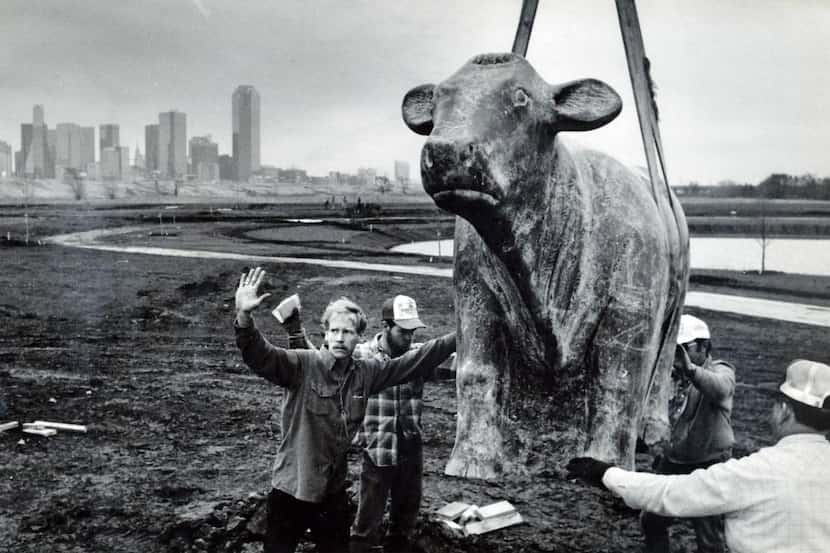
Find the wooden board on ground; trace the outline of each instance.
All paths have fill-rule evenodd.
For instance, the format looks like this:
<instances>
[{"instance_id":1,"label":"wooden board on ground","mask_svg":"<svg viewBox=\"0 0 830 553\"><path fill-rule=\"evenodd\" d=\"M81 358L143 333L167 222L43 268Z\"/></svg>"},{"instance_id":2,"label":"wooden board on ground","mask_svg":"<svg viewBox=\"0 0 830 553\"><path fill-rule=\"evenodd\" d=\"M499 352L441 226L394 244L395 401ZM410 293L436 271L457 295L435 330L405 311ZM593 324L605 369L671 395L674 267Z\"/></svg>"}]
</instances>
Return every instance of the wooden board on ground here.
<instances>
[{"instance_id":1,"label":"wooden board on ground","mask_svg":"<svg viewBox=\"0 0 830 553\"><path fill-rule=\"evenodd\" d=\"M451 521L456 519L466 510L471 507L469 504L462 502L456 502L458 501L447 504L436 512L436 515L442 519Z\"/></svg>"},{"instance_id":2,"label":"wooden board on ground","mask_svg":"<svg viewBox=\"0 0 830 553\"><path fill-rule=\"evenodd\" d=\"M20 425L18 421L10 421L12 422L1 423L0 426L0 432L16 428Z\"/></svg>"},{"instance_id":3,"label":"wooden board on ground","mask_svg":"<svg viewBox=\"0 0 830 553\"><path fill-rule=\"evenodd\" d=\"M33 434L42 436L47 437L57 434L57 430L50 428L46 428L34 426L23 427L23 433Z\"/></svg>"},{"instance_id":4,"label":"wooden board on ground","mask_svg":"<svg viewBox=\"0 0 830 553\"><path fill-rule=\"evenodd\" d=\"M37 420L32 423L37 426L48 428L52 428L58 430L74 432L85 433L87 432L87 428L85 425L81 425L64 423L45 421L41 421Z\"/></svg>"},{"instance_id":5,"label":"wooden board on ground","mask_svg":"<svg viewBox=\"0 0 830 553\"><path fill-rule=\"evenodd\" d=\"M493 531L514 525L519 524L524 522L520 514L515 511L506 515L492 518L476 522L470 522L464 527L464 531L470 535L477 535Z\"/></svg>"},{"instance_id":6,"label":"wooden board on ground","mask_svg":"<svg viewBox=\"0 0 830 553\"><path fill-rule=\"evenodd\" d=\"M482 521L483 520L508 515L516 511L513 505L506 501L500 501L495 503L479 508L478 513Z\"/></svg>"}]
</instances>

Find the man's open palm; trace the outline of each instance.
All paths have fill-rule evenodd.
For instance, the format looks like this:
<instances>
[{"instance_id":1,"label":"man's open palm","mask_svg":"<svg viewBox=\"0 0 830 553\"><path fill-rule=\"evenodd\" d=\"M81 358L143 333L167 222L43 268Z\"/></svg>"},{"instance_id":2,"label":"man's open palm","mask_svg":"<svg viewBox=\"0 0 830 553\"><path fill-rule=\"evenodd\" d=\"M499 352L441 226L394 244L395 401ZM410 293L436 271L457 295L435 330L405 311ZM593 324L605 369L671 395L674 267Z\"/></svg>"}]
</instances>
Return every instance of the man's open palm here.
<instances>
[{"instance_id":1,"label":"man's open palm","mask_svg":"<svg viewBox=\"0 0 830 553\"><path fill-rule=\"evenodd\" d=\"M259 306L265 298L270 297L269 292L258 297L258 290L266 272L259 267L257 267L242 275L235 296L235 302L236 310L249 313Z\"/></svg>"}]
</instances>

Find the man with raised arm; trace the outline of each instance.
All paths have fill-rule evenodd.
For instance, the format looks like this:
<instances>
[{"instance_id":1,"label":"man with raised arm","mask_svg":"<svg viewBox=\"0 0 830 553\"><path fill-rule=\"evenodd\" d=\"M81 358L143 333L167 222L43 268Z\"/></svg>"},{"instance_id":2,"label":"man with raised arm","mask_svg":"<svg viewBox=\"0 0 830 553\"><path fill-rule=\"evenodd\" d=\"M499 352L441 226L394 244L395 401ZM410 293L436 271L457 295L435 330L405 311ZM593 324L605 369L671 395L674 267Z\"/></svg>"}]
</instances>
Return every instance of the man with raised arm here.
<instances>
[{"instance_id":1,"label":"man with raised arm","mask_svg":"<svg viewBox=\"0 0 830 553\"><path fill-rule=\"evenodd\" d=\"M455 350L455 333L425 342L422 347L391 360L353 359L352 354L367 324L366 315L358 305L345 298L331 302L323 312L324 345L319 349L283 349L270 344L255 327L252 313L270 294L259 295L258 290L266 272L258 267L242 275L235 297L236 315L235 324L236 340L245 362L257 374L286 389L282 413L282 436L272 474L272 488L267 501L267 518L264 551L268 553L293 552L307 529L311 529L321 551L335 552L347 549L350 519L345 484L347 469L346 452L364 417L367 398L383 389L429 374Z\"/></svg>"}]
</instances>

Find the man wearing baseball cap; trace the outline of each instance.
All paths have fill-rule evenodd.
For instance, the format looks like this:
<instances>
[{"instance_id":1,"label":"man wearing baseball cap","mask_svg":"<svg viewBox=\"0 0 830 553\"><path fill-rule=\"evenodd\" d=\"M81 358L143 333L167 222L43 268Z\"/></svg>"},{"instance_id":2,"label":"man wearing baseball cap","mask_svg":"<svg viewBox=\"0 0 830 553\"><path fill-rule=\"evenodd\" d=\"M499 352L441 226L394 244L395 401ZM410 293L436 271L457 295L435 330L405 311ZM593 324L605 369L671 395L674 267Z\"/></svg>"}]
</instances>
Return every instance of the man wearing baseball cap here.
<instances>
[{"instance_id":1,"label":"man wearing baseball cap","mask_svg":"<svg viewBox=\"0 0 830 553\"><path fill-rule=\"evenodd\" d=\"M731 415L735 385L735 370L728 362L712 359L710 331L705 321L685 313L681 318L672 376L673 395L670 404L670 418L672 429L669 442L656 457L653 466L657 474L689 474L697 469L727 460L731 457L734 436L731 424ZM726 551L723 516L692 518L699 553L722 553ZM674 520L645 510L640 517L647 553L670 553L669 528Z\"/></svg>"},{"instance_id":2,"label":"man wearing baseball cap","mask_svg":"<svg viewBox=\"0 0 830 553\"><path fill-rule=\"evenodd\" d=\"M421 501L423 460L421 430L422 401L424 378L417 378L411 382L386 389L368 398L362 426L355 441L364 447L362 463L358 511L351 531L350 552L355 553L372 550L382 539L381 531L387 499L391 499L389 527L385 552L407 551L410 536L415 524ZM381 308L381 331L369 341L357 345L353 353L355 359L374 359L384 363L422 345L413 341L415 330L427 326L420 320L415 299L404 295L397 295L385 300ZM274 314L288 332L290 348L314 348L302 325L299 297L293 296L280 303Z\"/></svg>"},{"instance_id":3,"label":"man wearing baseball cap","mask_svg":"<svg viewBox=\"0 0 830 553\"><path fill-rule=\"evenodd\" d=\"M823 553L830 550L830 446L826 435L830 430L830 365L813 361L796 360L787 367L785 380L780 386L771 410L770 422L777 444L740 459L732 459L686 475L659 475L627 471L590 457L573 458L566 467L571 476L582 478L595 485L605 487L621 497L629 507L669 516L694 517L725 515L726 542L731 553Z\"/></svg>"},{"instance_id":4,"label":"man wearing baseball cap","mask_svg":"<svg viewBox=\"0 0 830 553\"><path fill-rule=\"evenodd\" d=\"M367 551L381 541L381 530L387 498L391 499L386 551L405 551L416 521L421 502L423 460L421 430L422 398L425 379L419 378L408 383L386 389L368 398L363 425L357 439L364 446L358 511L351 531L350 552ZM413 344L414 331L427 326L420 320L415 299L404 295L397 295L385 300L381 309L382 331L371 340L357 346L354 355L358 358L386 360L400 356L409 350L418 348L421 344Z\"/></svg>"}]
</instances>

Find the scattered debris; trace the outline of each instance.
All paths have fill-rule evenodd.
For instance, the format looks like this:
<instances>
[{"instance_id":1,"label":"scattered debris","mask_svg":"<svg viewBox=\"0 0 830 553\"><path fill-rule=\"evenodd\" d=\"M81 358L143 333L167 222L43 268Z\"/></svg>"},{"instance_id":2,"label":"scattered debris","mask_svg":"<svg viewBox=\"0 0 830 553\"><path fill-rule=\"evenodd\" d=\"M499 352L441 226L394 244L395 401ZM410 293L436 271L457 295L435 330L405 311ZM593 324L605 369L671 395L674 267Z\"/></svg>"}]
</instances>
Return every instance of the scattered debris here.
<instances>
[{"instance_id":1,"label":"scattered debris","mask_svg":"<svg viewBox=\"0 0 830 553\"><path fill-rule=\"evenodd\" d=\"M70 424L65 423L44 421L36 420L32 424L36 426L47 428L72 432L86 433L88 428L84 425Z\"/></svg>"},{"instance_id":2,"label":"scattered debris","mask_svg":"<svg viewBox=\"0 0 830 553\"><path fill-rule=\"evenodd\" d=\"M453 521L459 517L464 512L471 507L469 504L461 502L451 502L440 509L435 513L438 517L444 520Z\"/></svg>"},{"instance_id":3,"label":"scattered debris","mask_svg":"<svg viewBox=\"0 0 830 553\"><path fill-rule=\"evenodd\" d=\"M12 422L0 423L0 432L16 428L20 425L18 421L10 421Z\"/></svg>"},{"instance_id":4,"label":"scattered debris","mask_svg":"<svg viewBox=\"0 0 830 553\"><path fill-rule=\"evenodd\" d=\"M57 434L57 430L50 428L46 428L35 426L28 426L24 424L23 433L34 434L42 436L47 437Z\"/></svg>"},{"instance_id":5,"label":"scattered debris","mask_svg":"<svg viewBox=\"0 0 830 553\"><path fill-rule=\"evenodd\" d=\"M523 518L508 501L500 501L484 507L480 507L460 502L453 502L446 505L436 512L437 520L443 524L454 533L461 536L476 535L489 532L524 522Z\"/></svg>"},{"instance_id":6,"label":"scattered debris","mask_svg":"<svg viewBox=\"0 0 830 553\"><path fill-rule=\"evenodd\" d=\"M522 517L518 512L514 512L480 521L469 522L464 528L465 532L470 535L476 535L485 533L514 525L519 524L524 522Z\"/></svg>"}]
</instances>

